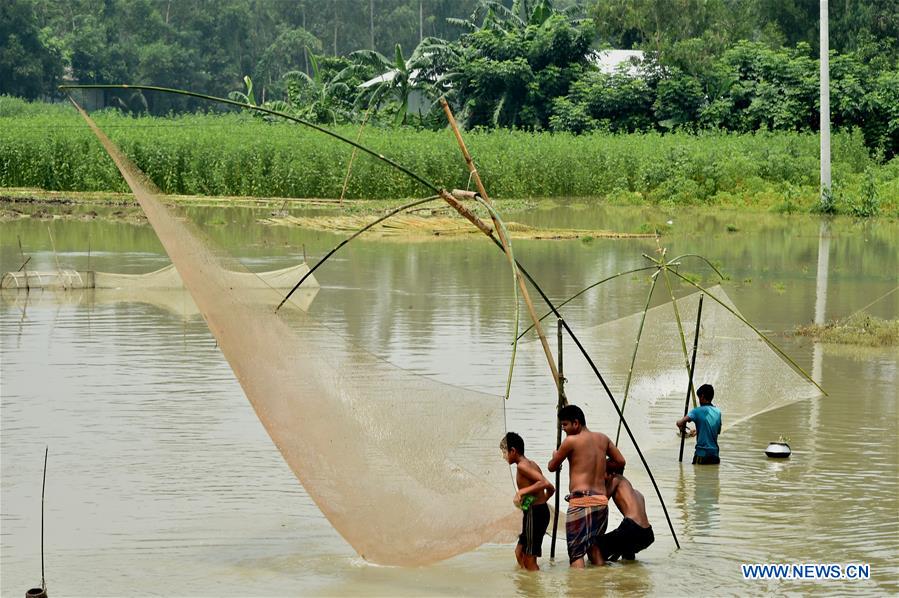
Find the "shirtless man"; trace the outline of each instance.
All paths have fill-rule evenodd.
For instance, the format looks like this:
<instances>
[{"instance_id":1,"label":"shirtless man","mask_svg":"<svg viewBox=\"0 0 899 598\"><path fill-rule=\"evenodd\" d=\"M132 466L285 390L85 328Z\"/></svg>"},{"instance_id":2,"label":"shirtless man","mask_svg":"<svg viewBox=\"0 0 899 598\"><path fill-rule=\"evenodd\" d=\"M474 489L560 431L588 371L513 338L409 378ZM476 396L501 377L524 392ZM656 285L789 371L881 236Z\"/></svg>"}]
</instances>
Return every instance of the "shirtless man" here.
<instances>
[{"instance_id":1,"label":"shirtless man","mask_svg":"<svg viewBox=\"0 0 899 598\"><path fill-rule=\"evenodd\" d=\"M566 525L568 551L571 567L581 568L585 567L584 556L588 556L591 563L597 565L605 563L597 543L606 529L608 521L608 498L606 494L605 475L607 462L624 468L625 458L609 437L601 433L593 432L587 428L583 411L575 405L568 405L559 409L558 416L566 437L548 464L549 471L556 472L565 460L569 461L569 495L565 498L569 502Z\"/></svg>"},{"instance_id":2,"label":"shirtless man","mask_svg":"<svg viewBox=\"0 0 899 598\"><path fill-rule=\"evenodd\" d=\"M654 542L654 534L646 513L644 496L623 476L623 468L609 464L606 473L606 491L624 517L623 521L617 529L603 536L598 543L604 560L615 561L620 557L629 560L634 560L636 553L646 548Z\"/></svg>"}]
</instances>

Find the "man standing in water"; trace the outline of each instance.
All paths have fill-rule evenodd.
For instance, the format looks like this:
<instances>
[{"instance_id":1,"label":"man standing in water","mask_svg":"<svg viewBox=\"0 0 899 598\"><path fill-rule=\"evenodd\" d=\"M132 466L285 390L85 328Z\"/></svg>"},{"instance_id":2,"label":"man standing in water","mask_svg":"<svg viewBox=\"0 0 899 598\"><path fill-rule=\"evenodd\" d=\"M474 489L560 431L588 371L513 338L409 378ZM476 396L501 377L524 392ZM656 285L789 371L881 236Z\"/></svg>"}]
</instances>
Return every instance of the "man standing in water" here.
<instances>
[{"instance_id":1,"label":"man standing in water","mask_svg":"<svg viewBox=\"0 0 899 598\"><path fill-rule=\"evenodd\" d=\"M623 468L625 464L624 457L609 437L601 433L593 432L587 428L583 411L575 405L567 405L559 410L558 417L566 437L554 454L547 468L552 472L558 470L565 459L569 460L569 495L565 497L569 504L567 513L566 530L569 559L572 568L583 568L585 555L593 565L603 564L604 560L597 543L605 531L608 523L608 498L606 494L605 475L607 461Z\"/></svg>"},{"instance_id":2,"label":"man standing in water","mask_svg":"<svg viewBox=\"0 0 899 598\"><path fill-rule=\"evenodd\" d=\"M721 430L722 420L720 409L711 404L714 397L714 390L711 384L704 384L697 389L696 393L699 399L700 406L693 409L684 417L675 423L683 433L687 422L694 422L696 427L695 433L697 440L692 464L719 464L720 462L717 438Z\"/></svg>"}]
</instances>

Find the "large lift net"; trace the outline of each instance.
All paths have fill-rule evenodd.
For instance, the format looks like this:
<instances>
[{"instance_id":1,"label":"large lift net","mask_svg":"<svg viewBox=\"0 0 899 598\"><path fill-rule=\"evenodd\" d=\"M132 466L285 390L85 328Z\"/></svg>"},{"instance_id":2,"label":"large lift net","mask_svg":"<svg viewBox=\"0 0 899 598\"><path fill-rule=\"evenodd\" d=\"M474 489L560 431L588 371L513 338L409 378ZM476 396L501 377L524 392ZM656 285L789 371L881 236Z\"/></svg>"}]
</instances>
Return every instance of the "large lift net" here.
<instances>
[{"instance_id":1,"label":"large lift net","mask_svg":"<svg viewBox=\"0 0 899 598\"><path fill-rule=\"evenodd\" d=\"M498 443L504 432L502 397L449 386L408 372L354 346L302 311L288 306L275 311L283 292L259 293L258 284L248 285L237 260L213 250L190 225L159 200L156 188L82 111L131 188L269 435L303 486L337 531L367 560L389 565L420 565L447 558L508 535L521 517L512 506L508 467L500 457Z\"/></svg>"}]
</instances>

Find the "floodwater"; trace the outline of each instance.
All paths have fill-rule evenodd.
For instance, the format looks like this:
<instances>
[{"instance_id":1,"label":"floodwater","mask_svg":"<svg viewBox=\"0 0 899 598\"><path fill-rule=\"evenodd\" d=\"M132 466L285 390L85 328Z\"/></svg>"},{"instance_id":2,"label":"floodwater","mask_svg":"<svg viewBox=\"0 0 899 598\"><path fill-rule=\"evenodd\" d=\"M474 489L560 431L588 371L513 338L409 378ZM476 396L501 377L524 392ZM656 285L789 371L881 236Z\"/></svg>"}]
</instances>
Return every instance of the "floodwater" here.
<instances>
[{"instance_id":1,"label":"floodwater","mask_svg":"<svg viewBox=\"0 0 899 598\"><path fill-rule=\"evenodd\" d=\"M899 284L899 223L838 220L826 225L813 218L762 214L663 212L652 209L559 209L506 215L509 220L635 231L642 223L663 224L669 255L698 252L719 265L729 278L723 285L739 310L817 377L830 396L798 402L753 417L723 433L721 467L680 466L670 450L646 452L682 547L677 551L656 496L631 451L628 475L645 495L657 541L634 562L573 573L566 566L563 538L556 563L549 564L547 539L538 576L516 571L511 545L491 545L434 565L412 569L372 566L358 557L316 508L274 448L202 320L181 296L166 302L122 301L98 291L3 293L0 305L2 376L2 509L0 595L20 595L41 581L41 481L44 446L49 446L45 511L44 568L50 596L527 595L704 595L803 593L883 595L899 593L899 424L897 420L897 353L896 348L856 350L819 345L788 334L798 324L848 315L876 300L867 311L881 317L899 317L899 292L885 296ZM482 239L406 243L394 240L355 241L315 274L322 285L310 311L338 333L401 367L456 385L503 394L512 331L511 278L503 255ZM19 269L19 241L32 269L74 268L127 273L149 272L169 263L150 227L125 223L28 219L0 224L3 271ZM562 300L600 278L648 263L640 254L657 255L654 239L515 242L516 255L553 299ZM256 224L260 211L198 208L189 211L206 232L254 270L271 270L320 257L339 236ZM545 464L555 438L552 384L517 384L508 403L507 426L525 436L529 456ZM563 311L575 331L638 312L649 288L647 275L632 275L590 291ZM744 580L740 563L866 563L870 580L796 581ZM762 449L784 434L795 451L788 461L767 460ZM685 262L683 269L714 285L709 269ZM515 376L535 381L539 364L523 363ZM613 432L612 425L588 420L592 428ZM675 285L678 296L691 292L687 285ZM611 526L621 520L612 507Z\"/></svg>"}]
</instances>

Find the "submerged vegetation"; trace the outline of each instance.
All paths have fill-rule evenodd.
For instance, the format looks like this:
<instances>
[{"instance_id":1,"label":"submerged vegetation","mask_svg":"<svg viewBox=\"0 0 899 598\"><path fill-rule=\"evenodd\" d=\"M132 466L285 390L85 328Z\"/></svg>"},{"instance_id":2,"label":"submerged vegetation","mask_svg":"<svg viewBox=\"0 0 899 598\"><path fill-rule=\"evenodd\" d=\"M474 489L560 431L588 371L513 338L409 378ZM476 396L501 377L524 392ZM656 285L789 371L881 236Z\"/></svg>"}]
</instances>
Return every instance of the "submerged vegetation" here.
<instances>
[{"instance_id":1,"label":"submerged vegetation","mask_svg":"<svg viewBox=\"0 0 899 598\"><path fill-rule=\"evenodd\" d=\"M803 336L811 337L820 342L875 347L885 347L899 345L899 319L886 320L861 312L844 319L832 321L823 325L812 324L798 327L796 333Z\"/></svg>"},{"instance_id":2,"label":"submerged vegetation","mask_svg":"<svg viewBox=\"0 0 899 598\"><path fill-rule=\"evenodd\" d=\"M778 132L689 134L685 132L617 134L598 132L583 134L494 130L469 132L466 137L488 189L498 198L589 197L616 204L719 205L792 212L810 210L818 201L817 137L812 134ZM351 150L317 133L291 123L269 122L243 114L185 115L168 118L126 116L112 110L96 114L97 122L162 191L169 194L317 198L340 198ZM125 191L124 183L104 151L70 108L0 97L0 187L30 187L63 191ZM834 203L837 213L899 215L899 157L881 165L871 158L859 133L836 134L833 145ZM470 185L449 132L373 127L365 130L365 144L447 187L466 188ZM345 198L386 199L421 196L424 190L401 174L361 155L355 160ZM347 124L337 129L348 137L356 137L359 128Z\"/></svg>"}]
</instances>

